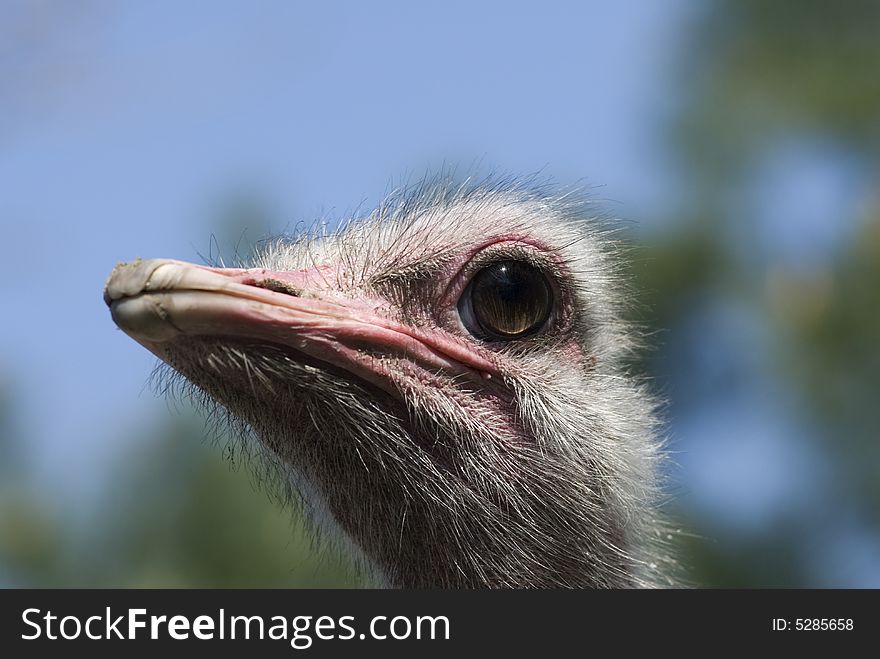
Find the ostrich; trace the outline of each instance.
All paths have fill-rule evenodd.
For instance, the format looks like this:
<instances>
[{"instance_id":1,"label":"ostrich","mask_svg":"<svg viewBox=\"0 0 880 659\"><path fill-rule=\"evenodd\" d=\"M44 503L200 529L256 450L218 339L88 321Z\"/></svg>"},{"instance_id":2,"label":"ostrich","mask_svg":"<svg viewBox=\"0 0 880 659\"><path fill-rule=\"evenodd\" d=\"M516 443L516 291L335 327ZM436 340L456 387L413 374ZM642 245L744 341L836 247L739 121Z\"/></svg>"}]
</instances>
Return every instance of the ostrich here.
<instances>
[{"instance_id":1,"label":"ostrich","mask_svg":"<svg viewBox=\"0 0 880 659\"><path fill-rule=\"evenodd\" d=\"M671 585L673 571L659 510L658 463L662 454L652 398L623 365L636 341L621 314L625 293L613 239L577 196L512 182L453 183L439 178L391 196L367 217L351 220L332 236L316 232L275 240L259 249L250 268L216 268L157 258L116 265L103 293L116 325L156 355L208 403L226 412L278 467L292 492L300 496L319 533L344 541L381 585L406 588L643 587Z\"/></svg>"}]
</instances>

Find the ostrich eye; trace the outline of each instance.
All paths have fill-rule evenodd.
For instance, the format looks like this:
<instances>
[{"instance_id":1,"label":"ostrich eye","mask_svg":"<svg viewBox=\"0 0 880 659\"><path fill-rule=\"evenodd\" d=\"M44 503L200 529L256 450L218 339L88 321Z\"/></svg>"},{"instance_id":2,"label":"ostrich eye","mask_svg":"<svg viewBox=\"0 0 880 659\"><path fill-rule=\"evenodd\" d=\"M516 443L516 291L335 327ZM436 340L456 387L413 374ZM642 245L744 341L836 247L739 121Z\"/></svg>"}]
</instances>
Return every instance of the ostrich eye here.
<instances>
[{"instance_id":1,"label":"ostrich eye","mask_svg":"<svg viewBox=\"0 0 880 659\"><path fill-rule=\"evenodd\" d=\"M526 263L518 261L500 261L487 266L475 275L462 296L458 306L462 320L471 333L478 336L500 340L510 340L525 337L537 331L548 321L553 305L553 293L545 276L537 269Z\"/></svg>"}]
</instances>

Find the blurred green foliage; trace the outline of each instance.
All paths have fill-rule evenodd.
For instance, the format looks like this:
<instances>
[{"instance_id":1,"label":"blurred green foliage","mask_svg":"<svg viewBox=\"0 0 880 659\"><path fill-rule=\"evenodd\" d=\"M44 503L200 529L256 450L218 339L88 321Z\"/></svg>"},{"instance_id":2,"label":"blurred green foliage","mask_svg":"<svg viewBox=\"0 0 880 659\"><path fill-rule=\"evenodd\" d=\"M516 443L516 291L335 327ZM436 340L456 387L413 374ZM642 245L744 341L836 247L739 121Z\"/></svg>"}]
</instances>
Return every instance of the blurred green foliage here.
<instances>
[{"instance_id":1,"label":"blurred green foliage","mask_svg":"<svg viewBox=\"0 0 880 659\"><path fill-rule=\"evenodd\" d=\"M880 4L871 0L782 2L734 0L703 5L681 68L681 84L685 95L671 137L688 193L675 231L653 236L632 265L645 305L638 319L660 333L681 324L687 308L701 298L732 298L769 323L771 367L797 399L806 424L815 434L834 476L819 508L803 512L803 519L782 520L759 534L718 542L699 534L686 540L683 553L694 583L721 586L788 586L827 585L815 563L807 565L804 557L818 536L835 534L834 520L851 515L869 537L880 538L880 407L880 351L877 344L880 329L880 161ZM870 191L854 205L856 218L841 214L838 224L854 226L853 236L826 263L810 264L743 258L730 236L749 237L741 215L752 177L774 148L794 140L832 144L838 157L857 163ZM661 346L657 354L648 356L647 367L662 384L677 367ZM700 529L706 522L680 511L684 528ZM801 222L795 217L782 241L797 240Z\"/></svg>"},{"instance_id":2,"label":"blurred green foliage","mask_svg":"<svg viewBox=\"0 0 880 659\"><path fill-rule=\"evenodd\" d=\"M95 509L98 518L66 520L52 514L57 507L42 499L36 483L19 482L3 473L4 488L0 490L0 564L6 572L0 575L6 584L39 587L335 587L360 585L359 578L343 558L313 545L310 534L299 518L272 502L264 489L257 487L246 466L233 463L205 438L202 423L185 411L169 422L160 441L140 442L136 450L128 453L103 493L106 504ZM5 414L0 420L0 426L9 418Z\"/></svg>"}]
</instances>

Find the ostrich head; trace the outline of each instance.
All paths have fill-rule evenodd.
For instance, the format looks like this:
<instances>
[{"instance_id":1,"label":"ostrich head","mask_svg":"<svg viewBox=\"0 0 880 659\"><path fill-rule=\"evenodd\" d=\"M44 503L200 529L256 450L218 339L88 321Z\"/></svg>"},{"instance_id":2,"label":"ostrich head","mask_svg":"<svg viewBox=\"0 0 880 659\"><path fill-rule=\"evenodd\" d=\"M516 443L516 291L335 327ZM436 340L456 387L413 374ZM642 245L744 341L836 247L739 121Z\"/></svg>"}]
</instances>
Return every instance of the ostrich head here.
<instances>
[{"instance_id":1,"label":"ostrich head","mask_svg":"<svg viewBox=\"0 0 880 659\"><path fill-rule=\"evenodd\" d=\"M252 434L304 502L318 528L346 539L384 584L405 587L621 587L661 585L667 578L656 511L658 442L650 397L621 364L633 344L619 311L625 294L616 272L611 241L579 201L510 184L455 186L441 180L395 196L366 218L351 221L336 234L282 238L264 247L250 269L220 269L167 260L137 261L115 267L104 294L115 322Z\"/></svg>"}]
</instances>

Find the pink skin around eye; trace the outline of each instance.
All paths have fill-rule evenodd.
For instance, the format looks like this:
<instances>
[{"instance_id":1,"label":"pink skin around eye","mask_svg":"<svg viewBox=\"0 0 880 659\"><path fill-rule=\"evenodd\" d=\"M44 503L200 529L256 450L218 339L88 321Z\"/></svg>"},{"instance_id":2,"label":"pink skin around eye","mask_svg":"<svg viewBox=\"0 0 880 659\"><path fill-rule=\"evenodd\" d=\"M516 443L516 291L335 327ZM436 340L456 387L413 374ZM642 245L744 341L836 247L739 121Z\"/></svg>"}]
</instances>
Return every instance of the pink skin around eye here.
<instances>
[{"instance_id":1,"label":"pink skin around eye","mask_svg":"<svg viewBox=\"0 0 880 659\"><path fill-rule=\"evenodd\" d=\"M450 267L449 275L449 283L439 298L438 309L438 323L454 329L464 336L471 336L470 331L464 326L457 309L458 302L476 272L469 266L483 251L497 249L501 253L501 248L506 245L538 251L545 259L552 261L559 270L564 272L567 268L556 251L545 243L530 236L518 234L503 234L482 242L464 254L456 264ZM555 323L559 334L567 335L571 320L571 308L566 295L552 279L551 283L556 303L549 322ZM585 362L588 367L595 365L595 357L586 359L580 344L570 334L567 339L558 345L557 349L574 360Z\"/></svg>"}]
</instances>

